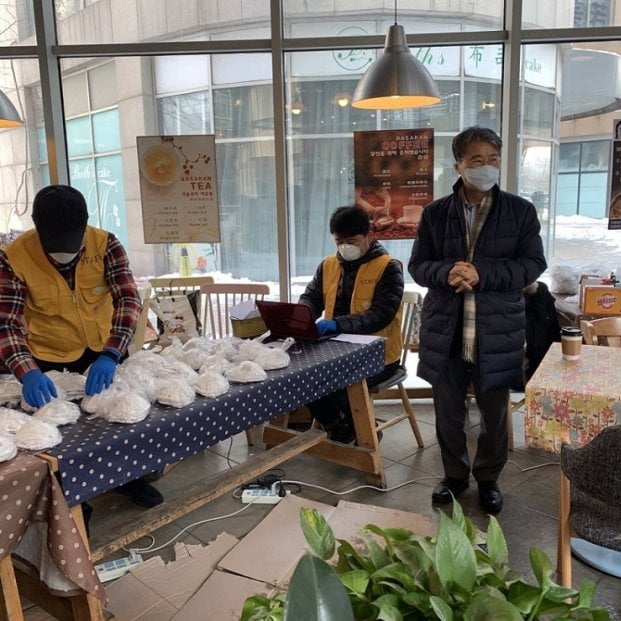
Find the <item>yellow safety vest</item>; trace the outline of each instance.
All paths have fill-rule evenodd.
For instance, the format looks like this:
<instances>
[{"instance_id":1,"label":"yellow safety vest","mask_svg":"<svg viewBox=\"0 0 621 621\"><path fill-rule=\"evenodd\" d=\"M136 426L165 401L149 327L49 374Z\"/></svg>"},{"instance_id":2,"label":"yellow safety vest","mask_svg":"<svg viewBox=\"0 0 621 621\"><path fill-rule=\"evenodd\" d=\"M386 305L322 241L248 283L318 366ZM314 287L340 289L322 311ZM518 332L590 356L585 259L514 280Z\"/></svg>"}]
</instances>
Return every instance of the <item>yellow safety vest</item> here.
<instances>
[{"instance_id":1,"label":"yellow safety vest","mask_svg":"<svg viewBox=\"0 0 621 621\"><path fill-rule=\"evenodd\" d=\"M33 357L52 362L71 362L78 359L87 347L95 351L102 351L110 332L113 310L112 298L104 274L104 255L107 247L108 232L87 225L85 249L76 267L75 280L75 290L71 291L67 283L50 262L44 252L35 228L26 232L4 249L10 264L16 276L24 283L28 289L24 312L25 323L28 331L27 340Z\"/></svg>"},{"instance_id":2,"label":"yellow safety vest","mask_svg":"<svg viewBox=\"0 0 621 621\"><path fill-rule=\"evenodd\" d=\"M387 265L393 259L388 255L382 255L365 263L361 264L357 272L351 299L350 312L354 314L367 311L371 306L376 286L382 276ZM325 315L329 320L333 318L337 292L341 277L341 264L336 256L330 256L323 261L323 292ZM400 359L402 350L401 324L402 310L401 306L390 324L374 334L386 338L385 364L390 364Z\"/></svg>"}]
</instances>

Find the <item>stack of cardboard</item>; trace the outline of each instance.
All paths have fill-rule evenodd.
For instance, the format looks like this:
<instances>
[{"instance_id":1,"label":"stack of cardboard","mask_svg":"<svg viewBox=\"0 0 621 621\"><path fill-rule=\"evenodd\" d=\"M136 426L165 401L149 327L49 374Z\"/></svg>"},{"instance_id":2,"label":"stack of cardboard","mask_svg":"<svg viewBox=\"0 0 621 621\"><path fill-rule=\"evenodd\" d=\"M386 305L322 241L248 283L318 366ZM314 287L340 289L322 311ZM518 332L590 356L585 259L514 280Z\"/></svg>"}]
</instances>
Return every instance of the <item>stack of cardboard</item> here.
<instances>
[{"instance_id":1,"label":"stack of cardboard","mask_svg":"<svg viewBox=\"0 0 621 621\"><path fill-rule=\"evenodd\" d=\"M109 610L117 621L194 621L198 619L239 620L245 598L255 594L269 594L286 588L292 572L306 548L299 521L300 507L314 507L325 516L337 538L347 539L354 545L362 545L359 529L370 523L383 527L406 528L422 535L435 534L436 527L430 518L416 514L342 501L336 507L288 495L241 541L227 534L221 534L208 546L176 544L176 561L166 564L158 557L153 557L108 587Z\"/></svg>"}]
</instances>

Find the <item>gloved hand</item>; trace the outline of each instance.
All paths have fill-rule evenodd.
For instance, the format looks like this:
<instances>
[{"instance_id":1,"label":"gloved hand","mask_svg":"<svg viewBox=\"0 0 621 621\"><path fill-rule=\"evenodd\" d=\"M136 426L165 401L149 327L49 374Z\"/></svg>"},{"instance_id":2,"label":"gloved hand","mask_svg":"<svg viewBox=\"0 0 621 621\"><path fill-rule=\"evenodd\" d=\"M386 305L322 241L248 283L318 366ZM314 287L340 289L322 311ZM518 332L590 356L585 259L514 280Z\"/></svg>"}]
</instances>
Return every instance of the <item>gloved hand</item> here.
<instances>
[{"instance_id":1,"label":"gloved hand","mask_svg":"<svg viewBox=\"0 0 621 621\"><path fill-rule=\"evenodd\" d=\"M25 401L33 407L39 408L58 396L56 388L53 382L39 369L34 369L29 371L21 378L22 386L22 395Z\"/></svg>"},{"instance_id":2,"label":"gloved hand","mask_svg":"<svg viewBox=\"0 0 621 621\"><path fill-rule=\"evenodd\" d=\"M111 350L106 350L90 365L85 387L85 393L89 396L100 393L104 389L110 387L118 362L118 354Z\"/></svg>"},{"instance_id":3,"label":"gloved hand","mask_svg":"<svg viewBox=\"0 0 621 621\"><path fill-rule=\"evenodd\" d=\"M332 320L325 319L321 319L316 322L317 329L320 335L323 336L328 334L337 332L338 327L336 321Z\"/></svg>"}]
</instances>

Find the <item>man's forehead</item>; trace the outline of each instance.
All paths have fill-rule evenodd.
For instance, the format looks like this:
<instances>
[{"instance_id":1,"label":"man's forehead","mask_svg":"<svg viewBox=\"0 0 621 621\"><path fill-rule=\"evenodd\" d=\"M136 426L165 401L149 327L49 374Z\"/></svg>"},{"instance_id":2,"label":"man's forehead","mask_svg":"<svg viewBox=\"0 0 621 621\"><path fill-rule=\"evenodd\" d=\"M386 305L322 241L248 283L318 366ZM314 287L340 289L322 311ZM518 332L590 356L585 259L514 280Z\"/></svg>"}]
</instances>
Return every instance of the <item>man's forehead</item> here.
<instances>
[{"instance_id":1,"label":"man's forehead","mask_svg":"<svg viewBox=\"0 0 621 621\"><path fill-rule=\"evenodd\" d=\"M472 157L473 155L482 154L490 155L494 154L498 155L499 153L497 147L491 143L482 141L476 141L468 144L465 153L465 157Z\"/></svg>"}]
</instances>

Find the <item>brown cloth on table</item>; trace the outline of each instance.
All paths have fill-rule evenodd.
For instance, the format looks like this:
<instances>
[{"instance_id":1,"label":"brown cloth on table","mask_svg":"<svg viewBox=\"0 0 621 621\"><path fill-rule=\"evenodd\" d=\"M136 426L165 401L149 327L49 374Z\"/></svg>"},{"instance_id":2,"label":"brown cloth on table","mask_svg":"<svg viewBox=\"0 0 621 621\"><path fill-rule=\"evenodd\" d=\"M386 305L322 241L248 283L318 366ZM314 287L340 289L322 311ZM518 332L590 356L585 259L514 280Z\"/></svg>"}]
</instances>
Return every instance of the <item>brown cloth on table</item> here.
<instances>
[{"instance_id":1,"label":"brown cloth on table","mask_svg":"<svg viewBox=\"0 0 621 621\"><path fill-rule=\"evenodd\" d=\"M33 456L20 453L15 458L0 465L0 559L12 552L24 538L28 527L36 527L38 523L47 522L47 550L53 562L63 575L81 589L105 602L105 591L97 575L86 547L71 514L58 482L45 461ZM63 592L62 595L74 595L80 591L76 588L71 592ZM28 564L32 565L29 559L25 559Z\"/></svg>"}]
</instances>

